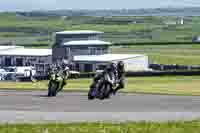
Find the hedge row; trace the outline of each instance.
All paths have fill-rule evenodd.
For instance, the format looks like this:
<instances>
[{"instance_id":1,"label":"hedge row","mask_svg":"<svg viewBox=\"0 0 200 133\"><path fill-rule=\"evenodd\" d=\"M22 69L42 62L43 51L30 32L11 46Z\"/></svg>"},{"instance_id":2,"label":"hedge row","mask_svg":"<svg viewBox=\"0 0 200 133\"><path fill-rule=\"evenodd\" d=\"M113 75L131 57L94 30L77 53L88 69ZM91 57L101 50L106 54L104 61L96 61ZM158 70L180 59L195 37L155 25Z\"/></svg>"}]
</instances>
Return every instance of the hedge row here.
<instances>
[{"instance_id":1,"label":"hedge row","mask_svg":"<svg viewBox=\"0 0 200 133\"><path fill-rule=\"evenodd\" d=\"M138 76L136 77L143 76L191 76L200 75L200 70L196 70L190 71L184 70L182 71L154 71L138 72L127 72L126 75L128 77L134 77ZM85 74L81 74L80 77L81 78L89 78L94 77L95 73L83 73Z\"/></svg>"},{"instance_id":2,"label":"hedge row","mask_svg":"<svg viewBox=\"0 0 200 133\"><path fill-rule=\"evenodd\" d=\"M140 45L176 45L191 44L200 44L200 42L130 42L128 43L114 43L113 46L125 46Z\"/></svg>"},{"instance_id":3,"label":"hedge row","mask_svg":"<svg viewBox=\"0 0 200 133\"><path fill-rule=\"evenodd\" d=\"M139 46L146 45L184 45L182 44L186 45L195 44L200 44L200 42L130 42L128 43L113 43L112 46L128 46L141 45ZM33 47L42 47L40 46L44 47L48 47L51 45L47 43L33 43L31 44L17 44L18 46Z\"/></svg>"},{"instance_id":4,"label":"hedge row","mask_svg":"<svg viewBox=\"0 0 200 133\"><path fill-rule=\"evenodd\" d=\"M146 77L161 76L198 76L200 75L200 71L150 71L148 72L128 72L126 73L126 77ZM95 75L95 73L82 73L84 74L79 74L81 75L77 78L93 78ZM34 77L38 80L48 80L48 76L36 76L38 77ZM25 81L30 80L30 78L21 78L20 81ZM76 77L70 77L71 80L71 78L73 79Z\"/></svg>"}]
</instances>

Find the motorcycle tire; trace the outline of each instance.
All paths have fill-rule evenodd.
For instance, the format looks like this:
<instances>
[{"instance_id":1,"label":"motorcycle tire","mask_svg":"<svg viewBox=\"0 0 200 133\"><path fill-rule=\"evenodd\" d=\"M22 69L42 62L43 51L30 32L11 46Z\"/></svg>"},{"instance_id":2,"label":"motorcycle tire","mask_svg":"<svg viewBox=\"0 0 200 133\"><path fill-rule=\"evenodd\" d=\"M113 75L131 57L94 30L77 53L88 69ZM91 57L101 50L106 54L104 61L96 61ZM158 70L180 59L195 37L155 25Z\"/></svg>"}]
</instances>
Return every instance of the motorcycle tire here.
<instances>
[{"instance_id":1,"label":"motorcycle tire","mask_svg":"<svg viewBox=\"0 0 200 133\"><path fill-rule=\"evenodd\" d=\"M51 97L52 95L52 90L51 92L52 88L51 89L52 85L51 82L49 82L48 87L48 97Z\"/></svg>"},{"instance_id":2,"label":"motorcycle tire","mask_svg":"<svg viewBox=\"0 0 200 133\"><path fill-rule=\"evenodd\" d=\"M108 97L109 99L112 91L111 85L106 85L106 87L104 91L104 98L108 99Z\"/></svg>"},{"instance_id":3,"label":"motorcycle tire","mask_svg":"<svg viewBox=\"0 0 200 133\"><path fill-rule=\"evenodd\" d=\"M96 94L94 94L95 92L95 88L90 88L90 89L88 93L88 99L91 100L95 99Z\"/></svg>"},{"instance_id":4,"label":"motorcycle tire","mask_svg":"<svg viewBox=\"0 0 200 133\"><path fill-rule=\"evenodd\" d=\"M99 97L100 100L106 99L110 98L111 92L112 94L112 89L111 85L107 84L103 84L101 88L100 94Z\"/></svg>"},{"instance_id":5,"label":"motorcycle tire","mask_svg":"<svg viewBox=\"0 0 200 133\"><path fill-rule=\"evenodd\" d=\"M58 85L57 83L52 83L49 89L49 96L56 96L57 93L56 92Z\"/></svg>"},{"instance_id":6,"label":"motorcycle tire","mask_svg":"<svg viewBox=\"0 0 200 133\"><path fill-rule=\"evenodd\" d=\"M88 93L88 99L91 100L95 99L95 97L97 96L97 92L96 88L97 86L94 82L90 87L90 89Z\"/></svg>"},{"instance_id":7,"label":"motorcycle tire","mask_svg":"<svg viewBox=\"0 0 200 133\"><path fill-rule=\"evenodd\" d=\"M105 98L105 93L104 92L106 88L106 85L104 83L101 87L101 90L100 88L98 97L101 101L102 100Z\"/></svg>"}]
</instances>

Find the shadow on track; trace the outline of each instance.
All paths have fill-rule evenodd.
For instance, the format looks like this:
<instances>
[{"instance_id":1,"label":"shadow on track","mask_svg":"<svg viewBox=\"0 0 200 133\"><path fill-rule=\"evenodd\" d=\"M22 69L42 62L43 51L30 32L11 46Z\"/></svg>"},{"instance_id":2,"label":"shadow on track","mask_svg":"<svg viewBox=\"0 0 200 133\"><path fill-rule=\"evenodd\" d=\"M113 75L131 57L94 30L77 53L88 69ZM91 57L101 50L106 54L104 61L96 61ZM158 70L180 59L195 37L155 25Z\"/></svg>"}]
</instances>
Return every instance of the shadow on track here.
<instances>
[{"instance_id":1,"label":"shadow on track","mask_svg":"<svg viewBox=\"0 0 200 133\"><path fill-rule=\"evenodd\" d=\"M42 94L38 95L31 95L34 97L40 97L51 98L46 94Z\"/></svg>"}]
</instances>

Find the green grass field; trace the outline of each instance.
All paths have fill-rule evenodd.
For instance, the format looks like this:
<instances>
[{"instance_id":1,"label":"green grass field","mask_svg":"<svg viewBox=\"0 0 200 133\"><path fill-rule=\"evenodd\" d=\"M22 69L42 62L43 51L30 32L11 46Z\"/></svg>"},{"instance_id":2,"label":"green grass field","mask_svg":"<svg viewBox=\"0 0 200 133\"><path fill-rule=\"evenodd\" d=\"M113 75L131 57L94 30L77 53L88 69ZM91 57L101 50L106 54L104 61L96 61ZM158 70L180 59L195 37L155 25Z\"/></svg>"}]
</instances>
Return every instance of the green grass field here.
<instances>
[{"instance_id":1,"label":"green grass field","mask_svg":"<svg viewBox=\"0 0 200 133\"><path fill-rule=\"evenodd\" d=\"M127 78L126 83L126 87L121 91L124 92L142 93L163 94L186 95L200 95L200 76L165 76L161 77L141 77ZM40 81L35 83L27 82L0 82L0 89L8 89L27 90L47 90L47 86L48 82L46 81ZM77 79L75 80L68 80L68 83L64 88L65 91L83 91L87 92L92 81L92 79Z\"/></svg>"},{"instance_id":2,"label":"green grass field","mask_svg":"<svg viewBox=\"0 0 200 133\"><path fill-rule=\"evenodd\" d=\"M47 45L52 37L52 33L56 31L67 30L96 30L105 32L104 38L108 41L117 42L173 42L182 41L180 42L188 41L192 41L192 37L200 34L200 30L199 25L200 21L200 17L188 17L188 20L182 25L167 24L168 21L175 23L177 18L178 17L173 17L165 16L161 17L145 16L146 17L138 16L126 16L122 17L118 16L108 17L110 16L104 17L80 16L75 16L67 17L64 19L60 16L52 16L54 17L46 16L40 16L36 17L28 16L22 16L18 14L14 13L0 13L0 37L5 39L14 41L18 44L28 45L28 43L40 43L36 36L48 38L49 39L44 41ZM26 39L27 37L31 38L32 36L32 41ZM133 22L140 20L137 24ZM2 41L0 38L0 43Z\"/></svg>"},{"instance_id":3,"label":"green grass field","mask_svg":"<svg viewBox=\"0 0 200 133\"><path fill-rule=\"evenodd\" d=\"M155 122L136 122L116 123L105 123L101 122L97 123L88 123L68 124L8 124L0 125L0 133L198 133L200 130L200 121L189 121L187 122L181 121L177 122L165 122L161 123Z\"/></svg>"},{"instance_id":4,"label":"green grass field","mask_svg":"<svg viewBox=\"0 0 200 133\"><path fill-rule=\"evenodd\" d=\"M165 24L168 22L175 22L178 17L172 17L166 16L160 17L144 16L146 17L127 16L121 17L117 16L113 17L102 17L80 16L74 16L68 17L64 19L62 17L58 16L49 17L45 16L36 17L24 16L17 15L16 13L0 13L0 44L4 42L15 42L16 45L21 45L29 47L36 47L40 48L49 47L52 43L52 33L56 31L67 30L97 30L106 32L103 36L105 40L113 42L131 42L135 43L140 42L191 42L193 36L200 35L200 17L188 17L188 19L184 25L179 25ZM170 64L199 65L200 49L200 45L196 44L170 45L146 45L138 46L133 44L133 46L116 48L111 48L112 53L128 53L132 54L139 53L148 55L151 62L154 62L164 64ZM131 21L140 20L142 23L126 23L127 20Z\"/></svg>"},{"instance_id":5,"label":"green grass field","mask_svg":"<svg viewBox=\"0 0 200 133\"><path fill-rule=\"evenodd\" d=\"M150 63L170 64L189 65L200 65L199 59L200 57L200 45L198 44L192 44L190 45L150 45L136 46L118 47L111 47L111 50L109 50L113 53L134 54L143 54L148 55Z\"/></svg>"}]
</instances>

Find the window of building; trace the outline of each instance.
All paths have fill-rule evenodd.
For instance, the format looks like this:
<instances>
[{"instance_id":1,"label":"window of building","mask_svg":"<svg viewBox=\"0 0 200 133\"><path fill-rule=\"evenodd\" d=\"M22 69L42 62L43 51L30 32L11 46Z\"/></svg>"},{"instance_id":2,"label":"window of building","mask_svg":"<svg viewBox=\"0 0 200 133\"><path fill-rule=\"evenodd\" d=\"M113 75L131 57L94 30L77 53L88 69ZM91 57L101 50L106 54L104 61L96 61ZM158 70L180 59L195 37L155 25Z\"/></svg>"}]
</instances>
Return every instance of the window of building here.
<instances>
[{"instance_id":1,"label":"window of building","mask_svg":"<svg viewBox=\"0 0 200 133\"><path fill-rule=\"evenodd\" d=\"M16 66L23 66L23 59L21 58L16 58Z\"/></svg>"},{"instance_id":2,"label":"window of building","mask_svg":"<svg viewBox=\"0 0 200 133\"><path fill-rule=\"evenodd\" d=\"M77 72L78 70L79 72L80 68L79 64L75 64L75 68Z\"/></svg>"},{"instance_id":3,"label":"window of building","mask_svg":"<svg viewBox=\"0 0 200 133\"><path fill-rule=\"evenodd\" d=\"M106 65L98 65L97 70L104 70L106 67Z\"/></svg>"},{"instance_id":4,"label":"window of building","mask_svg":"<svg viewBox=\"0 0 200 133\"><path fill-rule=\"evenodd\" d=\"M94 55L97 54L97 48L95 47L89 47L89 53L90 55Z\"/></svg>"},{"instance_id":5,"label":"window of building","mask_svg":"<svg viewBox=\"0 0 200 133\"><path fill-rule=\"evenodd\" d=\"M85 64L84 67L85 72L92 72L93 71L92 67L93 69L93 65L91 64Z\"/></svg>"},{"instance_id":6,"label":"window of building","mask_svg":"<svg viewBox=\"0 0 200 133\"><path fill-rule=\"evenodd\" d=\"M5 57L5 66L11 66L11 57Z\"/></svg>"}]
</instances>

